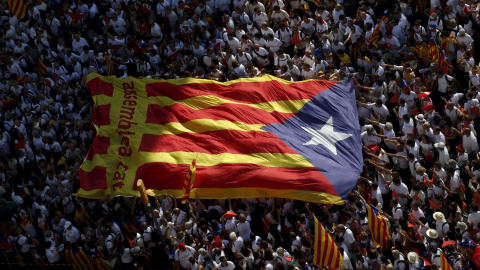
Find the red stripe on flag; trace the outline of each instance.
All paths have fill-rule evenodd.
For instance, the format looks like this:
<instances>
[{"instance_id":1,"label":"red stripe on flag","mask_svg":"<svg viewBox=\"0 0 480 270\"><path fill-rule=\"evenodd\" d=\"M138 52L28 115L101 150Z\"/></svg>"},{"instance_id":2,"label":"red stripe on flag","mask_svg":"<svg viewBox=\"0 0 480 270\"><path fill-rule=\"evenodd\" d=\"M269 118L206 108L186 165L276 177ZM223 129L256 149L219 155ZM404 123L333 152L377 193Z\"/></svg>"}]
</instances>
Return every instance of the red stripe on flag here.
<instances>
[{"instance_id":1,"label":"red stripe on flag","mask_svg":"<svg viewBox=\"0 0 480 270\"><path fill-rule=\"evenodd\" d=\"M173 152L177 151L194 152L213 154L227 153L238 154L271 153L278 153L297 154L293 149L289 147L281 140L273 134L268 132L254 131L249 132L234 130L218 130L199 133L183 133L176 135L166 134L162 135L148 134L144 134L138 151L143 152Z\"/></svg>"},{"instance_id":2,"label":"red stripe on flag","mask_svg":"<svg viewBox=\"0 0 480 270\"><path fill-rule=\"evenodd\" d=\"M197 178L194 187L200 186L204 188L273 188L281 190L303 190L323 192L333 194L337 194L330 182L314 167L295 168L273 167L267 167L254 164L223 163L215 166L197 166ZM182 190L185 172L188 170L189 164L176 164L157 162L144 164L137 169L136 179L143 179L146 189L154 189L158 190L169 189L175 189ZM159 172L162 172L162 181L158 181ZM309 179L319 179L319 182L313 182ZM133 189L137 191L136 180Z\"/></svg>"},{"instance_id":3,"label":"red stripe on flag","mask_svg":"<svg viewBox=\"0 0 480 270\"><path fill-rule=\"evenodd\" d=\"M88 160L92 160L94 155L100 155L107 154L109 146L110 146L110 138L105 136L96 136L93 140L93 142L91 146L86 159Z\"/></svg>"},{"instance_id":4,"label":"red stripe on flag","mask_svg":"<svg viewBox=\"0 0 480 270\"><path fill-rule=\"evenodd\" d=\"M110 125L110 112L111 104L107 104L105 105L100 105L95 107L92 114L92 121L97 127Z\"/></svg>"},{"instance_id":5,"label":"red stripe on flag","mask_svg":"<svg viewBox=\"0 0 480 270\"><path fill-rule=\"evenodd\" d=\"M114 88L113 84L111 83L106 82L97 77L91 80L87 83L86 84L89 89L90 89L92 96L101 95L105 95L111 97L113 96Z\"/></svg>"},{"instance_id":6,"label":"red stripe on flag","mask_svg":"<svg viewBox=\"0 0 480 270\"><path fill-rule=\"evenodd\" d=\"M147 97L162 96L166 96L174 100L182 100L198 96L210 95L238 102L250 103L254 104L272 101L293 100L310 99L319 93L330 88L338 82L320 81L314 81L310 81L288 84L289 85L276 81L254 82L241 82L228 85L224 85L213 83L196 83L176 85L166 82L151 83L146 86Z\"/></svg>"},{"instance_id":7,"label":"red stripe on flag","mask_svg":"<svg viewBox=\"0 0 480 270\"><path fill-rule=\"evenodd\" d=\"M81 182L80 180L80 186L83 190L88 191L98 189L106 189L108 184L106 172L107 172L107 168L106 167L96 166L91 172L87 172L80 168L79 171L79 175L82 180Z\"/></svg>"},{"instance_id":8,"label":"red stripe on flag","mask_svg":"<svg viewBox=\"0 0 480 270\"><path fill-rule=\"evenodd\" d=\"M341 269L343 265L343 258L330 235L323 227L319 221L315 217L314 221L315 223L315 233L314 256L313 263L318 266L327 267L334 269Z\"/></svg>"},{"instance_id":9,"label":"red stripe on flag","mask_svg":"<svg viewBox=\"0 0 480 270\"><path fill-rule=\"evenodd\" d=\"M265 124L280 123L294 116L296 113L288 113L274 112L270 113L264 110L245 105L239 104L226 103L212 107L199 110L196 110L182 104L175 104L171 106L163 107L158 104L149 104L148 107L146 123L149 123L163 125L172 122L177 122L182 123L196 119L202 119L223 120L236 121L248 124Z\"/></svg>"}]
</instances>

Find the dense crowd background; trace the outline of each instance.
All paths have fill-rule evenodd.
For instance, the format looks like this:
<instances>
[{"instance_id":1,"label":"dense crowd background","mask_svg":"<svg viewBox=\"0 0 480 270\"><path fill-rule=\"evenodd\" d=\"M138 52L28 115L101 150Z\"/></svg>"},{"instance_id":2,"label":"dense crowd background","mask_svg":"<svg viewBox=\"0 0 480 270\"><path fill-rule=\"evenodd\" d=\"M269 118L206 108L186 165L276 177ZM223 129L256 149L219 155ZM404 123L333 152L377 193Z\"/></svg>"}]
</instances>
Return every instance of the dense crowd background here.
<instances>
[{"instance_id":1,"label":"dense crowd background","mask_svg":"<svg viewBox=\"0 0 480 270\"><path fill-rule=\"evenodd\" d=\"M279 0L263 1L255 0L148 0L136 1L114 0L82 0L28 1L27 17L20 19L11 14L4 0L0 2L0 207L1 267L45 267L54 264L63 267L70 264L78 269L109 269L109 264L119 269L312 269L314 214L331 233L343 256L343 269L440 269L440 253L444 253L453 269L477 268L470 257L479 239L480 167L477 137L480 131L479 87L480 83L478 64L480 56L479 6L476 0L319 1ZM191 200L185 206L167 195L152 199L153 213L148 215L140 199L122 197L102 201L72 197L78 187L78 170L96 133L90 119L94 104L83 78L92 72L124 78L130 76L169 79L191 77L223 81L271 74L292 81L309 79L338 80L354 78L365 161L358 187L341 206L282 199ZM372 240L365 209L368 201L389 219L390 247L378 247ZM446 68L432 52L432 43L443 48L448 64ZM383 17L380 33L371 35Z\"/></svg>"}]
</instances>

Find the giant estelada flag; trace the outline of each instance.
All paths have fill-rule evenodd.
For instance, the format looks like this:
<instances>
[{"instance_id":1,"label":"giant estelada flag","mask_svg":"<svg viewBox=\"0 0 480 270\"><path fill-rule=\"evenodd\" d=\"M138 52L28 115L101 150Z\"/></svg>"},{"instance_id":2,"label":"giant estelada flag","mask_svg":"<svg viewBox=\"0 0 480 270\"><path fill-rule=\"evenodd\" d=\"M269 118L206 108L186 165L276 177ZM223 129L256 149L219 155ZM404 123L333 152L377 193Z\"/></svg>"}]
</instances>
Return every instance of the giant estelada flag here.
<instances>
[{"instance_id":1,"label":"giant estelada flag","mask_svg":"<svg viewBox=\"0 0 480 270\"><path fill-rule=\"evenodd\" d=\"M271 197L300 199L306 201L341 204L348 194L355 186L362 168L361 139L352 80L337 82L310 80L294 83L270 76L237 80L224 83L195 79L182 79L163 81L148 79L104 77L97 74L89 74L86 80L96 105L91 118L97 129L97 135L80 170L80 190L76 195L89 198L110 198L117 195L138 195L136 181L142 178L146 188L160 194L168 194L178 198L184 196L183 183L192 160L196 157L196 178L190 194L202 198L256 198Z\"/></svg>"}]
</instances>

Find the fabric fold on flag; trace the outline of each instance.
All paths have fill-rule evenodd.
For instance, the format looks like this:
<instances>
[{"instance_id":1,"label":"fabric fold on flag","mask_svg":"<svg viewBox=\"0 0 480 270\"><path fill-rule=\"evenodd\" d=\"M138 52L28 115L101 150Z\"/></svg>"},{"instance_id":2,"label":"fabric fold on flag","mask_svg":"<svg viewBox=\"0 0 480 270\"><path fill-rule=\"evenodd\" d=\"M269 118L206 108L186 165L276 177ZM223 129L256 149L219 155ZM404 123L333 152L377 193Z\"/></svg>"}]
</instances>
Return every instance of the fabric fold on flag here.
<instances>
[{"instance_id":1,"label":"fabric fold on flag","mask_svg":"<svg viewBox=\"0 0 480 270\"><path fill-rule=\"evenodd\" d=\"M374 240L381 248L383 250L388 249L390 244L391 239L388 228L388 224L387 219L380 214L376 208L371 205L367 203L366 207L368 216L368 224Z\"/></svg>"},{"instance_id":2,"label":"fabric fold on flag","mask_svg":"<svg viewBox=\"0 0 480 270\"><path fill-rule=\"evenodd\" d=\"M325 229L315 216L314 218L315 226L314 253L313 264L322 267L328 267L334 269L342 269L343 265L343 257L336 245L332 237Z\"/></svg>"},{"instance_id":3,"label":"fabric fold on flag","mask_svg":"<svg viewBox=\"0 0 480 270\"><path fill-rule=\"evenodd\" d=\"M145 187L158 195L165 194L180 198L184 195L185 174L195 157L202 161L195 169L196 176L191 189L199 199L246 198L270 197L298 199L316 202L342 204L356 184L363 167L361 143L353 82L348 80L338 82L315 80L291 82L267 75L261 77L240 79L223 83L215 81L196 79L156 80L145 78L140 79L131 77L121 80L112 76L105 77L94 73L87 76L86 84L96 105L91 118L98 131L86 159L80 169L80 189L76 196L104 199L119 195L128 196L139 196L136 179L143 179Z\"/></svg>"},{"instance_id":4,"label":"fabric fold on flag","mask_svg":"<svg viewBox=\"0 0 480 270\"><path fill-rule=\"evenodd\" d=\"M185 177L183 189L184 190L184 194L182 198L182 204L185 204L188 200L190 196L191 190L195 180L196 174L196 158L194 158Z\"/></svg>"},{"instance_id":5,"label":"fabric fold on flag","mask_svg":"<svg viewBox=\"0 0 480 270\"><path fill-rule=\"evenodd\" d=\"M23 19L25 16L27 12L27 4L23 1L25 0L7 0L8 8L13 15L20 19Z\"/></svg>"}]
</instances>

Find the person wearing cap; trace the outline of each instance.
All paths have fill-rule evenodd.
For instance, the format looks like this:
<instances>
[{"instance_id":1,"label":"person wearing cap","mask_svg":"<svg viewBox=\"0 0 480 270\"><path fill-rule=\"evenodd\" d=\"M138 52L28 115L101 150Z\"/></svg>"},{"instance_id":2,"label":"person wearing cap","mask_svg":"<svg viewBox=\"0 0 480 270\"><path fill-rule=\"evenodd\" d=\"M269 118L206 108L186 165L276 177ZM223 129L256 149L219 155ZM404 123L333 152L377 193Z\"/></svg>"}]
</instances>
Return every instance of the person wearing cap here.
<instances>
[{"instance_id":1,"label":"person wearing cap","mask_svg":"<svg viewBox=\"0 0 480 270\"><path fill-rule=\"evenodd\" d=\"M437 150L438 155L437 159L440 163L443 168L445 168L450 159L450 156L448 151L446 147L444 142L437 142L439 143L435 143L434 146ZM435 128L434 131L435 133ZM438 128L437 126L436 128Z\"/></svg>"},{"instance_id":2,"label":"person wearing cap","mask_svg":"<svg viewBox=\"0 0 480 270\"><path fill-rule=\"evenodd\" d=\"M175 253L174 258L175 262L176 270L184 270L188 269L191 265L191 263L189 259L194 256L196 252L195 249L182 243L180 243L178 248Z\"/></svg>"},{"instance_id":3,"label":"person wearing cap","mask_svg":"<svg viewBox=\"0 0 480 270\"><path fill-rule=\"evenodd\" d=\"M66 221L64 225L64 229L63 234L64 241L72 243L76 243L80 238L80 233L78 229L74 226L73 227L72 222L68 221Z\"/></svg>"},{"instance_id":4,"label":"person wearing cap","mask_svg":"<svg viewBox=\"0 0 480 270\"><path fill-rule=\"evenodd\" d=\"M474 40L472 38L469 34L466 33L465 29L460 29L456 38L457 43L461 43L465 44L467 50L468 50L472 49Z\"/></svg>"},{"instance_id":5,"label":"person wearing cap","mask_svg":"<svg viewBox=\"0 0 480 270\"><path fill-rule=\"evenodd\" d=\"M432 29L436 29L439 31L443 31L443 22L438 16L436 12L433 12L429 17L428 24L431 30Z\"/></svg>"}]
</instances>

